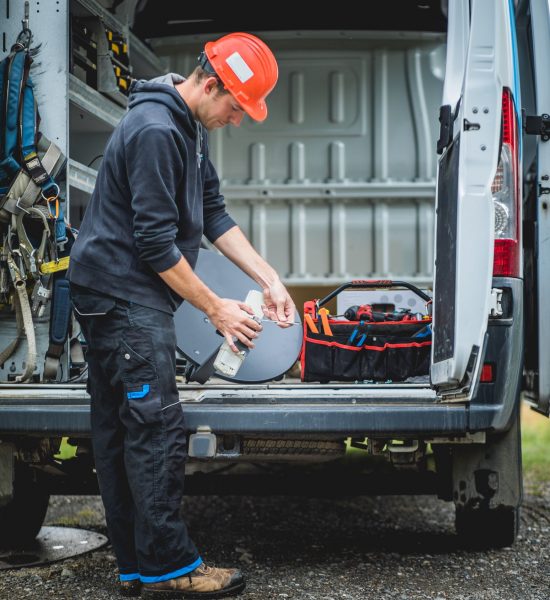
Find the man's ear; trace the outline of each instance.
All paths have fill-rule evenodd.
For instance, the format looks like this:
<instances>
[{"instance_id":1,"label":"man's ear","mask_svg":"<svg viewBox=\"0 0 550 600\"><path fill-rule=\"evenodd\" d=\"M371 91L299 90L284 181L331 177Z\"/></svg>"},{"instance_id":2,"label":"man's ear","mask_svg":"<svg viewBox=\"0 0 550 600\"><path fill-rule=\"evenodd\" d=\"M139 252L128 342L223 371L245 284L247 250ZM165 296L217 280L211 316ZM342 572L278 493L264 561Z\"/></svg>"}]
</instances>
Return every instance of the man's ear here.
<instances>
[{"instance_id":1,"label":"man's ear","mask_svg":"<svg viewBox=\"0 0 550 600\"><path fill-rule=\"evenodd\" d=\"M204 82L203 87L204 92L207 94L214 93L217 87L217 78L213 76L207 78Z\"/></svg>"}]
</instances>

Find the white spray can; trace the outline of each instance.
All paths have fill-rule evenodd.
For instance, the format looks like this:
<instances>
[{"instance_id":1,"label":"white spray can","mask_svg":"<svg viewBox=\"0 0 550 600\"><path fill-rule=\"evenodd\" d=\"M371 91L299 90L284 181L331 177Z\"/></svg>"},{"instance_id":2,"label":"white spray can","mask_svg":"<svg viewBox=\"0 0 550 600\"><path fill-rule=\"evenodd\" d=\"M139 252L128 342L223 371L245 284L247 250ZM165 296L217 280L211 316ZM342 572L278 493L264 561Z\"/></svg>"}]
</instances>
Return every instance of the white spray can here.
<instances>
[{"instance_id":1,"label":"white spray can","mask_svg":"<svg viewBox=\"0 0 550 600\"><path fill-rule=\"evenodd\" d=\"M238 353L233 352L226 339L221 346L213 365L215 370L219 373L228 377L234 377L237 373L250 349L239 342L235 343L239 349ZM256 290L250 290L244 302L251 307L254 313L254 317L258 322L262 320L263 316L262 306L264 302L263 292ZM249 313L243 311L247 316L252 317Z\"/></svg>"}]
</instances>

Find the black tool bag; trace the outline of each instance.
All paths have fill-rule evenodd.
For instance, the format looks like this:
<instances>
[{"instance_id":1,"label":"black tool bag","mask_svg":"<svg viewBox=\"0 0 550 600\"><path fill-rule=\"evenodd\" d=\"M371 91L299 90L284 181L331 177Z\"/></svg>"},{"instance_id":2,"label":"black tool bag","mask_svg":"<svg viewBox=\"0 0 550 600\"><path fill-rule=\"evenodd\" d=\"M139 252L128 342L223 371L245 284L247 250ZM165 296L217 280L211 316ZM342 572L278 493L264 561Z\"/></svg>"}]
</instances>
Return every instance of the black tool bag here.
<instances>
[{"instance_id":1,"label":"black tool bag","mask_svg":"<svg viewBox=\"0 0 550 600\"><path fill-rule=\"evenodd\" d=\"M321 300L304 303L304 334L301 358L301 381L327 383L333 381L403 381L410 377L428 375L432 340L430 316L404 313L402 320L337 320L329 317L324 324L319 312L320 308L343 290L349 288L376 288L405 287L415 292L430 305L432 299L419 289L405 282L393 281L354 281L343 285ZM391 318L397 318L401 315L387 315Z\"/></svg>"}]
</instances>

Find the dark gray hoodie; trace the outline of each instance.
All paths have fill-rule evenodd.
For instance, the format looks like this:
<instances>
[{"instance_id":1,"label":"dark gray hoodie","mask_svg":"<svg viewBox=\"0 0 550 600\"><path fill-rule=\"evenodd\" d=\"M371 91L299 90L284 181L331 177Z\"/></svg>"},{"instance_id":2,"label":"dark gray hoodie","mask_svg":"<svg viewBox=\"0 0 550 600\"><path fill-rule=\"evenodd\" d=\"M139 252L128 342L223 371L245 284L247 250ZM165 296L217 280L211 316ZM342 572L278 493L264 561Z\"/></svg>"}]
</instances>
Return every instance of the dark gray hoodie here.
<instances>
[{"instance_id":1,"label":"dark gray hoodie","mask_svg":"<svg viewBox=\"0 0 550 600\"><path fill-rule=\"evenodd\" d=\"M114 131L107 145L94 190L72 250L68 275L71 282L120 298L167 312L173 312L183 300L169 288L157 274L174 266L183 255L194 268L203 233L212 242L236 224L226 212L216 172L208 157L207 135L172 84L183 80L179 75L169 75L155 80L134 82L131 88L128 111Z\"/></svg>"}]
</instances>

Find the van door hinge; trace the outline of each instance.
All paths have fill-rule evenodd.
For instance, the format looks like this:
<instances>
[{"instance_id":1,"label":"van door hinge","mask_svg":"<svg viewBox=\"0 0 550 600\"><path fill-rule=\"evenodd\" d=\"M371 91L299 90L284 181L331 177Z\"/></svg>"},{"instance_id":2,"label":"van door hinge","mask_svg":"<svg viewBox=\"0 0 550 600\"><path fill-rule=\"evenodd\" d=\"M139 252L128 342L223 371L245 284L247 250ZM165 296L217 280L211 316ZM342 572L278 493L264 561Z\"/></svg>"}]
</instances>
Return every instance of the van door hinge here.
<instances>
[{"instance_id":1,"label":"van door hinge","mask_svg":"<svg viewBox=\"0 0 550 600\"><path fill-rule=\"evenodd\" d=\"M539 135L542 141L547 142L550 138L550 114L543 114L540 116L527 116L523 113L523 126L525 133L532 135Z\"/></svg>"},{"instance_id":2,"label":"van door hinge","mask_svg":"<svg viewBox=\"0 0 550 600\"><path fill-rule=\"evenodd\" d=\"M502 296L503 292L501 289L497 289L493 288L490 295L490 317L499 317L503 315L502 302Z\"/></svg>"}]
</instances>

